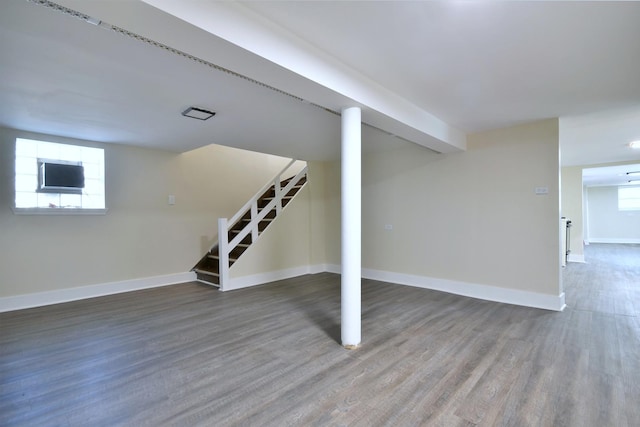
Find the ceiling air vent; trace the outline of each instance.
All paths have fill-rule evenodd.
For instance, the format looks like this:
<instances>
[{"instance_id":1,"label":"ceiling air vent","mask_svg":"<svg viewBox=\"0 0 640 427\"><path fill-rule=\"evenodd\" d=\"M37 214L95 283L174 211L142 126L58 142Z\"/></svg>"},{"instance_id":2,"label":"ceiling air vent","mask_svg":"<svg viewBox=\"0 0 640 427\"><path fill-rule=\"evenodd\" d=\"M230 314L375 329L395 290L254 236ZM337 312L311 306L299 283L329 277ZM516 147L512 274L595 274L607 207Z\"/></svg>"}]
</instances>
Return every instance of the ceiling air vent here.
<instances>
[{"instance_id":1,"label":"ceiling air vent","mask_svg":"<svg viewBox=\"0 0 640 427\"><path fill-rule=\"evenodd\" d=\"M202 120L207 120L215 115L217 113L200 108L194 107L189 107L181 113L183 116L188 117L195 119Z\"/></svg>"}]
</instances>

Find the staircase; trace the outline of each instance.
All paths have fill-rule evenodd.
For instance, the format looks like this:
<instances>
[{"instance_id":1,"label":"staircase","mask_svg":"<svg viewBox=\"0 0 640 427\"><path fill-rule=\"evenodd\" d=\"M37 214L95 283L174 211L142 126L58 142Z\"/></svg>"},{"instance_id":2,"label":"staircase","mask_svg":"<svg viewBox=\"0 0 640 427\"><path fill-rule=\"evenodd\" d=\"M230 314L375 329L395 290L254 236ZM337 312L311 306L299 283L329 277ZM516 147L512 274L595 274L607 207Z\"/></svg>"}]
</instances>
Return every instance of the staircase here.
<instances>
[{"instance_id":1,"label":"staircase","mask_svg":"<svg viewBox=\"0 0 640 427\"><path fill-rule=\"evenodd\" d=\"M308 169L307 165L294 176L290 176L292 167L296 161L292 160L283 170L260 190L229 220L221 217L218 221L218 243L214 245L192 269L196 274L199 281L218 287L223 291L229 280L229 269L269 226L302 188L306 185ZM289 178L281 179L289 174Z\"/></svg>"}]
</instances>

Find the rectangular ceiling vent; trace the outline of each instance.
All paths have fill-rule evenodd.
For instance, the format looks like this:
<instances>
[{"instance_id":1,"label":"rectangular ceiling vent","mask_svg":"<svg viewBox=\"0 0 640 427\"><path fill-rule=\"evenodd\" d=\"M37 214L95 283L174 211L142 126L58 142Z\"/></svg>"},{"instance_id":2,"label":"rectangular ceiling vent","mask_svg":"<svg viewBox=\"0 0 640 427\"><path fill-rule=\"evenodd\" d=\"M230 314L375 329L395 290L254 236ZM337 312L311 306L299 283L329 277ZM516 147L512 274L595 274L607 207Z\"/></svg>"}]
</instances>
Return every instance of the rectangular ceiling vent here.
<instances>
[{"instance_id":1,"label":"rectangular ceiling vent","mask_svg":"<svg viewBox=\"0 0 640 427\"><path fill-rule=\"evenodd\" d=\"M202 120L207 120L215 115L217 113L196 107L189 107L181 113L183 116L188 117L195 119Z\"/></svg>"}]
</instances>

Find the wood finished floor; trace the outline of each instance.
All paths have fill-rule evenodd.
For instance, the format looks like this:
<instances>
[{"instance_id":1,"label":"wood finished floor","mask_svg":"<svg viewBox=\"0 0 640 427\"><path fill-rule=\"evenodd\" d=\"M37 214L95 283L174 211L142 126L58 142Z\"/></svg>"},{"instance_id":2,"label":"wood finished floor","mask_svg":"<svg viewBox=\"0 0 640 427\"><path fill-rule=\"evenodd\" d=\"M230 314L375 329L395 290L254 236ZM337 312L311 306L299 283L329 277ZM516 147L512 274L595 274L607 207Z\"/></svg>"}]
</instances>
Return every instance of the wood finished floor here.
<instances>
[{"instance_id":1,"label":"wood finished floor","mask_svg":"<svg viewBox=\"0 0 640 427\"><path fill-rule=\"evenodd\" d=\"M339 277L331 274L313 275L246 290L222 293L196 282L39 308L0 314L0 426L416 426L640 426L640 245L591 245L586 252L588 264L571 264L563 271L568 309L559 313L476 300L438 292L365 280L363 284L363 347L351 352L339 346Z\"/></svg>"}]
</instances>

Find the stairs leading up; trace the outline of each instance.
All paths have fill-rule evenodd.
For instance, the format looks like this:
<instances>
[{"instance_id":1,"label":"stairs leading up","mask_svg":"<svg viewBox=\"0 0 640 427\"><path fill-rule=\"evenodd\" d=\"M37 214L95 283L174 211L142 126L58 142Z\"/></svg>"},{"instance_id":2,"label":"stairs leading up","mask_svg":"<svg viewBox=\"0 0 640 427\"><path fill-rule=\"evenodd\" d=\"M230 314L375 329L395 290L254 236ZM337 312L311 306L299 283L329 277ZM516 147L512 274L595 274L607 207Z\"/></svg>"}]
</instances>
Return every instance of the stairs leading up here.
<instances>
[{"instance_id":1,"label":"stairs leading up","mask_svg":"<svg viewBox=\"0 0 640 427\"><path fill-rule=\"evenodd\" d=\"M220 259L218 246L216 243L207 254L205 254L192 270L196 273L197 279L202 282L218 287L220 286ZM228 241L230 242L250 224L251 220L251 210L249 207L244 214L228 229ZM229 267L231 267L250 246L253 242L251 232L229 253ZM265 208L276 197L275 183L263 193L257 200L257 210L258 214L262 213ZM296 184L287 193L282 196L281 203L283 209L307 183L307 174L305 173ZM258 235L265 231L273 221L275 221L278 214L278 209L273 207L258 224ZM285 188L294 177L292 177L280 182L280 188Z\"/></svg>"}]
</instances>

